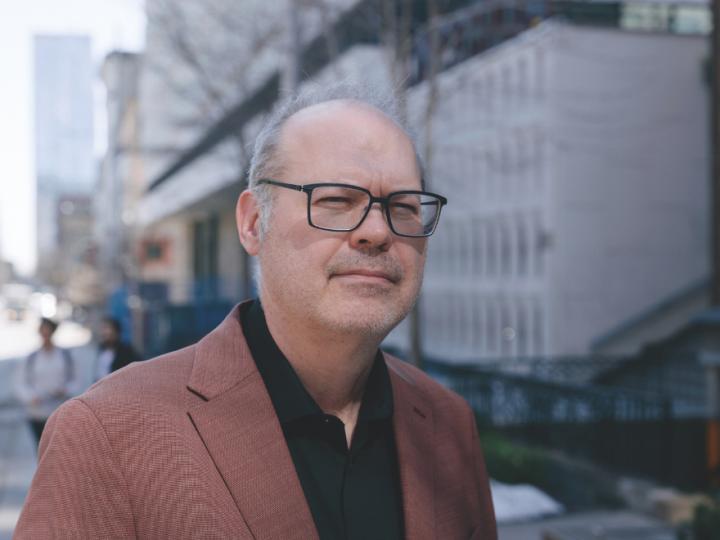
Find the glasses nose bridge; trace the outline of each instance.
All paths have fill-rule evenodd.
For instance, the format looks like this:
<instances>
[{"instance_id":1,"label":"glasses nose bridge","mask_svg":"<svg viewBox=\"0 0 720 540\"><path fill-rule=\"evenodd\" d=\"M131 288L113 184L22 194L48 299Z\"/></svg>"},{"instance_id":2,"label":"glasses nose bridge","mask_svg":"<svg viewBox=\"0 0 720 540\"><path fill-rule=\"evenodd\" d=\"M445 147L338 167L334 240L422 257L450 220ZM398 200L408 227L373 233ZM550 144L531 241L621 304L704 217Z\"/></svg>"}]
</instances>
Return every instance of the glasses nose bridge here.
<instances>
[{"instance_id":1,"label":"glasses nose bridge","mask_svg":"<svg viewBox=\"0 0 720 540\"><path fill-rule=\"evenodd\" d=\"M385 197L376 197L371 194L368 194L369 202L365 210L365 212L360 222L357 226L358 227L362 226L368 216L376 203L380 205L380 211L382 215L387 226L392 230L389 220L388 209L389 198Z\"/></svg>"},{"instance_id":2,"label":"glasses nose bridge","mask_svg":"<svg viewBox=\"0 0 720 540\"><path fill-rule=\"evenodd\" d=\"M370 201L368 205L368 209L372 209L372 206L377 203L381 206L381 210L385 212L388 207L388 201L389 201L388 197L376 197L370 194L369 196Z\"/></svg>"}]
</instances>

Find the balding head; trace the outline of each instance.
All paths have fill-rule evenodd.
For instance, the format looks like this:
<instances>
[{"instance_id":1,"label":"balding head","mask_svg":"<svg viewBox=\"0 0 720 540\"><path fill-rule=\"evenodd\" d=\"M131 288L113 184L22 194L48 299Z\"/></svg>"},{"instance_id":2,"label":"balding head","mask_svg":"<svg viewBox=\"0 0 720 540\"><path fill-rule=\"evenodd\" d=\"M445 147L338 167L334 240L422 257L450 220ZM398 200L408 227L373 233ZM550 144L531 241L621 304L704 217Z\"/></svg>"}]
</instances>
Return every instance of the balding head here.
<instances>
[{"instance_id":1,"label":"balding head","mask_svg":"<svg viewBox=\"0 0 720 540\"><path fill-rule=\"evenodd\" d=\"M344 99L330 101L308 107L296 113L285 122L281 130L276 154L277 164L277 176L281 176L289 169L296 171L315 171L315 177L290 178L291 182L304 183L331 181L353 181L352 171L354 166L381 168L391 166L410 189L421 189L421 172L416 162L412 160L408 163L399 158L403 156L414 156L415 150L412 142L405 131L392 119L373 106L361 101ZM310 156L322 156L322 162L309 163ZM348 171L340 178L329 176L343 170ZM364 163L353 163L353 158Z\"/></svg>"},{"instance_id":2,"label":"balding head","mask_svg":"<svg viewBox=\"0 0 720 540\"><path fill-rule=\"evenodd\" d=\"M403 134L412 146L420 179L424 187L424 175L422 163L417 152L410 132L399 118L397 100L390 94L383 94L361 85L338 84L328 87L307 89L288 99L276 107L256 139L248 176L248 184L256 198L261 210L261 230L265 231L269 224L272 200L272 192L266 186L257 184L259 179L281 177L286 163L286 158L283 154L283 146L287 149L286 127L292 118L294 123L307 121L315 116L320 120L325 116L329 116L341 109L354 106L359 113L383 118L392 123L399 132ZM352 133L353 125L347 125L345 137Z\"/></svg>"}]
</instances>

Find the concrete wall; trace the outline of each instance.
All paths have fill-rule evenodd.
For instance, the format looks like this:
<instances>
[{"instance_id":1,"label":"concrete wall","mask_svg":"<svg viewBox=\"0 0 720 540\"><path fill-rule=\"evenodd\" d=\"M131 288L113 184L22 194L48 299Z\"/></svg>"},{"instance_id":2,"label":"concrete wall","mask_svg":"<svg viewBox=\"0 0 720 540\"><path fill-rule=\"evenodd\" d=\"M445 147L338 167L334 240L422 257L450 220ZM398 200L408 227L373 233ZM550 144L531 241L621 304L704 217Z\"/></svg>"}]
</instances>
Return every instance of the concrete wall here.
<instances>
[{"instance_id":1,"label":"concrete wall","mask_svg":"<svg viewBox=\"0 0 720 540\"><path fill-rule=\"evenodd\" d=\"M707 174L708 152L707 99L701 69L707 50L705 37L629 32L548 22L441 74L438 79L439 104L433 118L433 155L428 181L432 189L450 198L430 247L423 295L425 348L429 354L459 361L510 356L586 354L595 338L704 276L708 271L708 211ZM409 91L409 116L422 134L428 90L425 84Z\"/></svg>"},{"instance_id":2,"label":"concrete wall","mask_svg":"<svg viewBox=\"0 0 720 540\"><path fill-rule=\"evenodd\" d=\"M592 339L708 274L709 195L708 190L708 97L701 66L708 53L706 38L569 27L559 28L551 50L553 58L549 92L551 103L549 123L556 167L551 196L550 223L553 245L549 260L550 294L553 298L551 330L552 351L558 354L585 353Z\"/></svg>"},{"instance_id":3,"label":"concrete wall","mask_svg":"<svg viewBox=\"0 0 720 540\"><path fill-rule=\"evenodd\" d=\"M428 188L447 196L449 200L435 236L431 238L423 297L425 348L430 355L461 361L508 356L542 355L547 353L547 316L546 234L548 187L552 162L549 152L547 125L547 47L554 31L552 26L543 26L442 73L438 79L438 106L432 118L432 161L428 167ZM411 89L409 97L410 117L420 133L424 133L428 95L427 84ZM425 142L421 136L419 148L425 154Z\"/></svg>"}]
</instances>

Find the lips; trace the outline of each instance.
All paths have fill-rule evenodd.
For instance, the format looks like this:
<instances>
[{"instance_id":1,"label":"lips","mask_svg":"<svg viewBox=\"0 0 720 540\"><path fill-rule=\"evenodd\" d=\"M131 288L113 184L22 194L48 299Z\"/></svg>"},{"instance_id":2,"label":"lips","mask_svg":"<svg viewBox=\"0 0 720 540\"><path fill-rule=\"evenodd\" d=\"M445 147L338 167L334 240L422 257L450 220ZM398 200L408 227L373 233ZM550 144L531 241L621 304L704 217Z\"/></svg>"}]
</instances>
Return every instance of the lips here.
<instances>
[{"instance_id":1,"label":"lips","mask_svg":"<svg viewBox=\"0 0 720 540\"><path fill-rule=\"evenodd\" d=\"M363 269L349 269L340 271L334 273L332 277L352 277L376 279L381 279L395 284L399 280L395 275L381 270Z\"/></svg>"}]
</instances>

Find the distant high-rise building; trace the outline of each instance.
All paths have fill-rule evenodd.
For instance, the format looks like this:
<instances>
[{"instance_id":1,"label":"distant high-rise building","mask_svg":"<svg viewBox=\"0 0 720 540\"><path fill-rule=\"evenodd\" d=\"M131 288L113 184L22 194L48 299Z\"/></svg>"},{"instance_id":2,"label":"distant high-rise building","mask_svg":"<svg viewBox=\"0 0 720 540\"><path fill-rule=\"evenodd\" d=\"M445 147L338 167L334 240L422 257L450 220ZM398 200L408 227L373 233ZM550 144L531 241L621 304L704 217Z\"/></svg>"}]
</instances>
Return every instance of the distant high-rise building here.
<instances>
[{"instance_id":1,"label":"distant high-rise building","mask_svg":"<svg viewBox=\"0 0 720 540\"><path fill-rule=\"evenodd\" d=\"M37 230L38 272L42 275L53 266L52 261L60 251L58 228L58 201L62 196L87 194L91 191L95 169L93 154L93 119L91 42L89 36L61 35L36 35L34 39L35 125L35 154L37 197Z\"/></svg>"}]
</instances>

